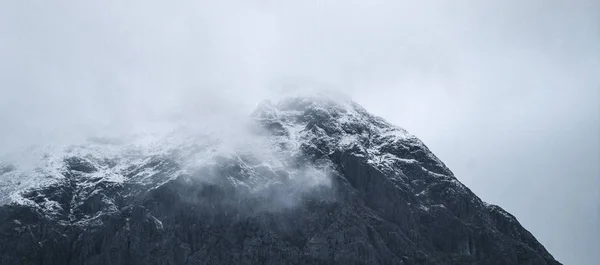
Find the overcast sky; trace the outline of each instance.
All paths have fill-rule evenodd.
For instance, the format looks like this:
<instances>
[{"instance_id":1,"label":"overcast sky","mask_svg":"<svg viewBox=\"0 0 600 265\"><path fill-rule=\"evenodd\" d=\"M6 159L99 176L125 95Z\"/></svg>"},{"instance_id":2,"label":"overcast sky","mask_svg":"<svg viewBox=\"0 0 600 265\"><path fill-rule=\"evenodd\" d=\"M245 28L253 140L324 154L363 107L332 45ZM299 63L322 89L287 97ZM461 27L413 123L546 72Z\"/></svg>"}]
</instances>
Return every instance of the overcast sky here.
<instances>
[{"instance_id":1,"label":"overcast sky","mask_svg":"<svg viewBox=\"0 0 600 265\"><path fill-rule=\"evenodd\" d=\"M590 0L469 1L465 0L387 1L330 0L310 1L83 1L3 0L0 5L0 147L4 150L39 142L68 142L102 131L127 131L140 128L151 122L183 115L217 120L248 113L259 101L298 86L310 84L342 90L373 113L407 129L422 139L454 172L459 179L486 201L499 205L515 215L558 260L566 264L600 264L600 102L600 1Z\"/></svg>"}]
</instances>

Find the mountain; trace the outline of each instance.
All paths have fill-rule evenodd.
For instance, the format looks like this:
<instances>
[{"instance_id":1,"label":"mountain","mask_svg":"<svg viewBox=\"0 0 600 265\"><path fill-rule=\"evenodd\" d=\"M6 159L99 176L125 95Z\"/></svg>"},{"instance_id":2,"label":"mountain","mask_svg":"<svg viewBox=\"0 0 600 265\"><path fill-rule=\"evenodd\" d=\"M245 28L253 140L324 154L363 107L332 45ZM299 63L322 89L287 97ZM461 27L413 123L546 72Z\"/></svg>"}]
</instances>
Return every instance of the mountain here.
<instances>
[{"instance_id":1,"label":"mountain","mask_svg":"<svg viewBox=\"0 0 600 265\"><path fill-rule=\"evenodd\" d=\"M376 116L349 100L318 96L303 96L262 103L251 116L251 121L232 134L205 134L183 129L159 136L139 136L124 139L94 138L82 145L37 147L25 152L27 163L6 162L0 165L0 264L333 264L559 264L533 236L511 215L498 206L485 203L456 179L452 172L416 137Z\"/></svg>"}]
</instances>

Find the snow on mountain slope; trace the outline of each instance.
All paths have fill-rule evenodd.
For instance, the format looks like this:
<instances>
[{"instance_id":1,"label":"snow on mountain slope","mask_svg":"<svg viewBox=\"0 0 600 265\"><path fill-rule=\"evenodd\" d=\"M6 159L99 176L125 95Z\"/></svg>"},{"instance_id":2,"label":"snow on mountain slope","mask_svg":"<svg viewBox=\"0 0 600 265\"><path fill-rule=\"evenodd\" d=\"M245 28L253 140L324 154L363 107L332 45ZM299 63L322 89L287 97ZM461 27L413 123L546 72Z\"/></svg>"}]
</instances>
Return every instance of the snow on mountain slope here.
<instances>
[{"instance_id":1,"label":"snow on mountain slope","mask_svg":"<svg viewBox=\"0 0 600 265\"><path fill-rule=\"evenodd\" d=\"M57 145L33 146L19 154L10 157L11 162L4 162L6 168L10 168L0 175L0 183L1 191L0 203L7 203L11 201L21 203L29 203L21 195L24 191L56 184L57 182L64 181L69 170L81 172L88 178L117 183L122 183L125 179L122 174L127 170L145 163L150 157L167 154L177 148L180 144L157 141L158 136L146 135L132 138L133 142L125 143L114 140L102 138L93 138L79 145ZM148 175L152 172L139 172L140 175Z\"/></svg>"},{"instance_id":2,"label":"snow on mountain slope","mask_svg":"<svg viewBox=\"0 0 600 265\"><path fill-rule=\"evenodd\" d=\"M420 140L403 129L393 125L378 117L372 115L359 105L349 100L302 96L298 97L288 98L275 104L264 102L254 114L256 119L274 134L272 141L293 153L310 154L316 158L327 158L337 153L351 152L354 156L361 157L384 173L393 175L399 172L419 170L431 176L453 183L457 191L464 191L464 186L456 180L452 173Z\"/></svg>"},{"instance_id":3,"label":"snow on mountain slope","mask_svg":"<svg viewBox=\"0 0 600 265\"><path fill-rule=\"evenodd\" d=\"M214 131L193 129L180 125L161 133L137 133L121 138L91 138L87 142L76 145L49 145L32 147L22 153L11 157L12 163L3 161L0 172L0 204L15 203L40 207L49 212L55 210L56 202L47 199L41 204L24 197L30 191L59 184L66 181L74 181L77 190L83 190L99 183L109 183L113 185L128 183L147 185L147 189L152 189L183 175L192 175L223 164L231 164L241 169L249 177L242 180L232 176L225 177L233 184L253 192L259 192L273 185L277 185L284 177L306 186L328 185L328 176L324 168L291 165L293 152L284 152L276 145L257 127L242 125L236 128L235 137L230 134L220 135ZM291 138L286 141L288 145L299 145ZM204 181L212 181L207 174L203 174Z\"/></svg>"}]
</instances>

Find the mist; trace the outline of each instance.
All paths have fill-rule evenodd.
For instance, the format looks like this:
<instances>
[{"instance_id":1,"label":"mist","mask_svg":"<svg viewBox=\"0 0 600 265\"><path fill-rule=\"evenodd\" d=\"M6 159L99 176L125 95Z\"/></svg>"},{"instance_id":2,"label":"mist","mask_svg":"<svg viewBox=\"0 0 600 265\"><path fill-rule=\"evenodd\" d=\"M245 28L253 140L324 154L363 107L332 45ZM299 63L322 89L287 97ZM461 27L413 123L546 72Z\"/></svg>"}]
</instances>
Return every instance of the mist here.
<instances>
[{"instance_id":1,"label":"mist","mask_svg":"<svg viewBox=\"0 0 600 265\"><path fill-rule=\"evenodd\" d=\"M515 1L382 1L186 1L104 1L96 3L33 0L29 1L2 1L0 7L0 152L6 154L35 144L73 144L92 137L129 135L135 132L167 131L181 124L200 127L235 135L235 125L246 118L261 101L310 87L334 89L348 95L371 112L405 128L423 140L454 172L458 179L486 201L500 205L516 216L558 260L567 264L598 264L600 256L593 247L600 244L600 108L600 2L591 0Z\"/></svg>"}]
</instances>

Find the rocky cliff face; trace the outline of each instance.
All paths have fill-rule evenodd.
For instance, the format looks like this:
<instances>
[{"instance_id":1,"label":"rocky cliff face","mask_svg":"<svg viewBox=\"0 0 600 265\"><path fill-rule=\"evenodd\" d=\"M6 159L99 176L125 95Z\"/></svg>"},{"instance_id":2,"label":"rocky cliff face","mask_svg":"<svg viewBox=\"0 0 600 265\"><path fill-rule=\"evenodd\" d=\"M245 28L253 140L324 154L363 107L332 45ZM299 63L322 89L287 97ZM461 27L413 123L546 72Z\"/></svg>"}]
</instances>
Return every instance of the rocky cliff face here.
<instances>
[{"instance_id":1,"label":"rocky cliff face","mask_svg":"<svg viewBox=\"0 0 600 265\"><path fill-rule=\"evenodd\" d=\"M255 125L252 130L253 137L234 148L223 148L230 141L207 136L174 134L152 141L122 143L97 139L83 146L36 150L39 160L28 169L5 163L0 169L0 264L431 264L559 264L531 234L511 215L499 207L485 203L455 178L450 170L419 140L402 129L368 113L354 102L312 97L298 97L261 105L252 116Z\"/></svg>"}]
</instances>

